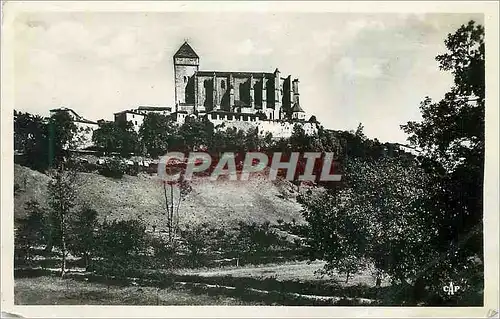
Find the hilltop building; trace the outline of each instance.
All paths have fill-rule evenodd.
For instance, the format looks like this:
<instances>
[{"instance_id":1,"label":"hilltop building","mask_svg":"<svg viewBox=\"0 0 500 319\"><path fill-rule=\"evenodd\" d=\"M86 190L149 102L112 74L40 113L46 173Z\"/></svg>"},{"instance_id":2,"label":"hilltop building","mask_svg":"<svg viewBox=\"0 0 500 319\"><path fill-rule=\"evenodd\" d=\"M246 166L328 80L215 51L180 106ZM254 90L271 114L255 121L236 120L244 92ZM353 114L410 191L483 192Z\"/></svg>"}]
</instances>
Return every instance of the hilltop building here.
<instances>
[{"instance_id":1,"label":"hilltop building","mask_svg":"<svg viewBox=\"0 0 500 319\"><path fill-rule=\"evenodd\" d=\"M200 115L209 114L211 119L229 119L233 117L239 120L248 121L257 118L271 120L304 120L306 115L300 105L299 80L293 78L289 75L283 78L278 68L273 73L265 72L199 71L200 59L198 55L186 41L173 56L175 84L175 98L176 112L183 112Z\"/></svg>"},{"instance_id":2,"label":"hilltop building","mask_svg":"<svg viewBox=\"0 0 500 319\"><path fill-rule=\"evenodd\" d=\"M307 134L312 134L318 131L317 123L310 121L306 121L306 114L300 105L299 80L290 76L283 77L278 68L273 72L208 71L200 70L200 57L188 43L184 42L173 56L175 92L175 106L143 106L114 113L114 121L129 121L133 124L134 130L138 132L147 115L153 113L169 116L177 123L182 124L187 117L206 117L216 125L220 125L221 129L232 127L245 130L252 128L257 128L260 134L272 133L274 138L289 137L292 133L294 125L301 124ZM71 109L64 108L50 110L51 115L57 112L66 111L70 114L79 128L85 132L81 148L92 146L92 133L100 125L96 122L84 119Z\"/></svg>"},{"instance_id":3,"label":"hilltop building","mask_svg":"<svg viewBox=\"0 0 500 319\"><path fill-rule=\"evenodd\" d=\"M93 131L98 128L98 123L84 118L78 114L74 110L64 107L53 109L50 110L50 117L60 112L66 112L71 118L77 127L78 133L74 138L73 142L78 149L84 149L89 147L93 145L92 138Z\"/></svg>"},{"instance_id":4,"label":"hilltop building","mask_svg":"<svg viewBox=\"0 0 500 319\"><path fill-rule=\"evenodd\" d=\"M165 115L172 115L173 107L149 106L140 106L135 109L125 110L120 112L114 113L114 119L116 122L121 121L128 121L132 122L135 131L138 132L144 120L144 118L147 114L154 113Z\"/></svg>"}]
</instances>

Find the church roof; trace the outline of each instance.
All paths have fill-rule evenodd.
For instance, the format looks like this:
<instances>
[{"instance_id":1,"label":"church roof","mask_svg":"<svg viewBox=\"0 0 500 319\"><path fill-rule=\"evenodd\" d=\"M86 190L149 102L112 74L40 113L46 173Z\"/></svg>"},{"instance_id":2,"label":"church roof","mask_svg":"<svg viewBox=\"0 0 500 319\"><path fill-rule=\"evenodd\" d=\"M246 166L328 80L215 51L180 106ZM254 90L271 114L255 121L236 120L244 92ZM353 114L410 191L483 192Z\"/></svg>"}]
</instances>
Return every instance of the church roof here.
<instances>
[{"instance_id":1,"label":"church roof","mask_svg":"<svg viewBox=\"0 0 500 319\"><path fill-rule=\"evenodd\" d=\"M264 76L268 77L272 77L274 73L262 72L256 72L230 71L205 71L201 70L196 72L197 77L198 76L227 76L232 75L236 77L248 77L253 76L257 78Z\"/></svg>"},{"instance_id":2,"label":"church roof","mask_svg":"<svg viewBox=\"0 0 500 319\"><path fill-rule=\"evenodd\" d=\"M149 111L171 111L172 109L172 107L168 107L154 106L140 106L139 105L138 110Z\"/></svg>"},{"instance_id":3,"label":"church roof","mask_svg":"<svg viewBox=\"0 0 500 319\"><path fill-rule=\"evenodd\" d=\"M292 112L304 112L304 111L300 106L298 102L294 103L292 110Z\"/></svg>"},{"instance_id":4,"label":"church roof","mask_svg":"<svg viewBox=\"0 0 500 319\"><path fill-rule=\"evenodd\" d=\"M178 50L174 55L174 57L191 58L199 58L199 57L190 45L186 42L184 42L184 43Z\"/></svg>"}]
</instances>

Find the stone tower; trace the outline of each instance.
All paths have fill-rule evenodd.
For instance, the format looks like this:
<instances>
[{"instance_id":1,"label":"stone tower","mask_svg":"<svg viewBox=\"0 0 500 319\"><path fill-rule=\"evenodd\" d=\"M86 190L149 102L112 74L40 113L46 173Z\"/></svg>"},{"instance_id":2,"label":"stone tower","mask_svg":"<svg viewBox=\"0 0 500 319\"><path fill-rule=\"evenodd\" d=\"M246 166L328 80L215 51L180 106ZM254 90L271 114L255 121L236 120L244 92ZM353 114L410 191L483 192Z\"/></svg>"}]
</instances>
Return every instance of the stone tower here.
<instances>
[{"instance_id":1,"label":"stone tower","mask_svg":"<svg viewBox=\"0 0 500 319\"><path fill-rule=\"evenodd\" d=\"M199 57L190 45L185 41L173 57L174 63L175 91L175 104L179 109L184 109L183 106L190 106L194 107L195 103L195 81L194 74L199 70Z\"/></svg>"}]
</instances>

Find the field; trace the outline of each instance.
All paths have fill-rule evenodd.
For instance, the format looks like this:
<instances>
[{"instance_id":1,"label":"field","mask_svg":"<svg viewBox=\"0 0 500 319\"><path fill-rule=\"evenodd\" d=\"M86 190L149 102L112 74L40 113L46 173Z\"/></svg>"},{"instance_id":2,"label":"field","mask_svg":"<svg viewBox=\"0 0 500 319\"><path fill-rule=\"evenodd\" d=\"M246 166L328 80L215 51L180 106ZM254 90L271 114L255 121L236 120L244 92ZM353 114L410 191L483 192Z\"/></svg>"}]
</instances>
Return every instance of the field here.
<instances>
[{"instance_id":1,"label":"field","mask_svg":"<svg viewBox=\"0 0 500 319\"><path fill-rule=\"evenodd\" d=\"M371 304L374 300L367 297L373 297L368 286L373 286L372 279L367 273L356 276L348 285L340 278L321 278L313 273L324 264L320 262L311 263L299 262L273 265L247 266L223 269L179 270L174 273L165 273L163 278L155 281L146 278L159 278L158 273L146 275L142 278L132 278L128 280L106 280L102 277L97 276L73 273L64 279L54 276L47 275L36 277L15 278L15 304L59 304L160 305L323 305L346 304Z\"/></svg>"},{"instance_id":2,"label":"field","mask_svg":"<svg viewBox=\"0 0 500 319\"><path fill-rule=\"evenodd\" d=\"M79 281L72 279L63 279L55 277L44 276L43 277L15 279L15 304L22 305L259 305L255 303L244 302L233 297L219 296L211 296L207 294L194 294L188 291L169 289L162 289L158 290L153 287L132 287L108 286L104 284Z\"/></svg>"}]
</instances>

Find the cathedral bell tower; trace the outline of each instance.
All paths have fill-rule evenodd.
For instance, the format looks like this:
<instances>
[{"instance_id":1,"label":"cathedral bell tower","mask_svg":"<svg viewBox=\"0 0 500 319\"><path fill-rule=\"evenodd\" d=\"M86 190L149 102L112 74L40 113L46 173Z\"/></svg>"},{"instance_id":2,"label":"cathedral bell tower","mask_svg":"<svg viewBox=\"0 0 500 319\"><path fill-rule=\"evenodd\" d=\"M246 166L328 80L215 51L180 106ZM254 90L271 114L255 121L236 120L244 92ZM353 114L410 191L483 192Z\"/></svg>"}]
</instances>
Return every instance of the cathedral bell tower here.
<instances>
[{"instance_id":1,"label":"cathedral bell tower","mask_svg":"<svg viewBox=\"0 0 500 319\"><path fill-rule=\"evenodd\" d=\"M199 68L199 57L190 45L186 41L173 56L175 84L175 103L179 110L186 110L189 106L190 110L194 108L196 96L195 85L195 74Z\"/></svg>"}]
</instances>

